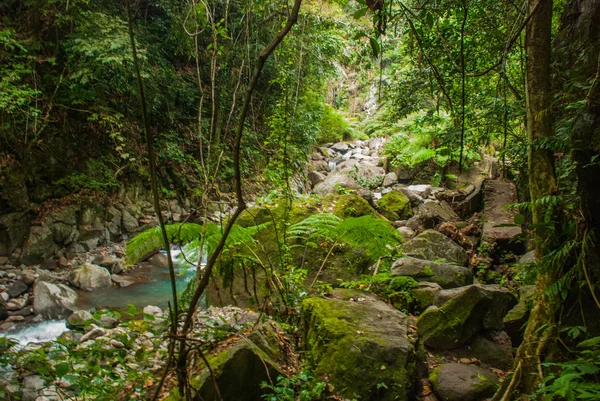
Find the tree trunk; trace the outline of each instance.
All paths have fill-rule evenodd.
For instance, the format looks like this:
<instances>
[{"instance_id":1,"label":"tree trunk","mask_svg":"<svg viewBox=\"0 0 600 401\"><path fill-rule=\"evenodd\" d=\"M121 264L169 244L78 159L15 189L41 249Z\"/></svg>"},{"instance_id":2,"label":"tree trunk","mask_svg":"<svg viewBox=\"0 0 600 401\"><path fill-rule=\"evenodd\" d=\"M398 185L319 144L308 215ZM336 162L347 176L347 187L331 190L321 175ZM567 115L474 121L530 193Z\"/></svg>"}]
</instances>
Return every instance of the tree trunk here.
<instances>
[{"instance_id":1,"label":"tree trunk","mask_svg":"<svg viewBox=\"0 0 600 401\"><path fill-rule=\"evenodd\" d=\"M555 326L555 305L557 300L547 295L546 290L554 283L557 273L543 263L543 257L548 253L552 233L550 229L538 226L547 210L539 201L543 197L556 194L557 188L552 152L535 146L540 141L553 135L551 108L552 97L550 75L551 49L552 0L529 0L528 11L532 16L527 26L526 35L527 62L526 69L527 130L529 147L528 162L529 184L532 207L532 217L534 228L534 239L536 255L540 263L538 272L533 306L527 325L523 342L517 352L513 374L493 399L498 400L511 400L513 390L519 389L525 398L536 390L542 378L541 361L546 345Z\"/></svg>"},{"instance_id":2,"label":"tree trunk","mask_svg":"<svg viewBox=\"0 0 600 401\"><path fill-rule=\"evenodd\" d=\"M551 108L552 96L550 74L551 52L552 0L539 0L528 2L529 13L534 13L527 27L526 36L527 62L526 70L527 90L527 130L529 146L529 160L528 164L530 193L532 205L532 218L534 226L543 222L543 216L546 212L545 207L536 201L546 196L556 194L557 188L552 152L535 146L540 141L553 135ZM546 290L555 282L556 272L541 263L538 272L536 287L535 302L525 331L524 340L517 353L517 358L521 364L521 393L529 394L536 390L542 377L540 364L546 343L555 324L555 300L547 295ZM539 261L547 254L552 232L547 228L537 227L534 232L535 253Z\"/></svg>"}]
</instances>

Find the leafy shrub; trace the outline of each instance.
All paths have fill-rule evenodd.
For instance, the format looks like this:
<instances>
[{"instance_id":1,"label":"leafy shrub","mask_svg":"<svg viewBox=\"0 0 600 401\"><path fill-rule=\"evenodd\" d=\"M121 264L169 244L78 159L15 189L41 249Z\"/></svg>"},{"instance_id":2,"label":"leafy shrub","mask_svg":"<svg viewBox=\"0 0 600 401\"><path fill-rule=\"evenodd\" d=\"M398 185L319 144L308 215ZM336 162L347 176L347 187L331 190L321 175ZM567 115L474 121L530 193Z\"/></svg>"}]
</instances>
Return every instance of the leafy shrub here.
<instances>
[{"instance_id":1,"label":"leafy shrub","mask_svg":"<svg viewBox=\"0 0 600 401\"><path fill-rule=\"evenodd\" d=\"M350 140L354 138L354 133L348 122L347 122L342 115L329 105L325 104L321 121L321 129L319 134L316 139L318 143L339 142L345 140Z\"/></svg>"}]
</instances>

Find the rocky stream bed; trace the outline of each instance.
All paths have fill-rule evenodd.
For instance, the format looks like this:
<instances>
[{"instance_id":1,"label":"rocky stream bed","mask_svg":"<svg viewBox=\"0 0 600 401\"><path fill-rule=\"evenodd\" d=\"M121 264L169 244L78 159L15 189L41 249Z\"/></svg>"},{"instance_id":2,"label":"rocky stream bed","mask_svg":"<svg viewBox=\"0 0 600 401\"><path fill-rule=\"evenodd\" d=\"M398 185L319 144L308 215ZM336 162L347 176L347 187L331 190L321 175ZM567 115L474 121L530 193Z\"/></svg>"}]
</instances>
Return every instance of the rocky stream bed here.
<instances>
[{"instance_id":1,"label":"rocky stream bed","mask_svg":"<svg viewBox=\"0 0 600 401\"><path fill-rule=\"evenodd\" d=\"M494 159L485 158L442 188L429 185L434 171L391 168L378 153L385 140L373 140L331 144L316 149L307 168L308 183L297 185L304 199L318 194L321 207L344 216L376 215L385 218L402 236L403 254L391 262L390 274L394 277L412 277L418 284L410 290L411 303L387 302L362 290L336 288L320 296L306 297L300 306L302 338L301 350L306 353L306 362L317 378L327 381L330 390L344 399L378 400L477 401L489 397L512 364L514 347L519 343L527 316L532 287L498 286L497 281L515 262L532 262L531 253L525 255L526 244L513 241L523 233L504 206L517 200L514 185L497 177ZM158 374L166 352L165 338L160 335L170 294L165 256L159 252L132 269L124 270L123 241L154 224L147 201L130 201L102 206L83 203L58 207L38 221L13 214L0 216L1 259L0 270L0 333L19 342L22 352L39 350L40 343L61 337L80 350L95 346L119 352L125 364L116 373L125 376L136 369ZM225 400L259 400L261 382L287 371L290 345L275 321L258 323L258 313L227 304L233 300L242 307L244 294L230 290L230 298L208 293L209 308L198 314L197 335L209 327L224 326L233 331L251 324L254 328L211 356L211 364ZM44 401L76 396L69 380L44 381L37 372L14 366L3 374L0 386L13 399ZM318 279L337 285L339 279L375 273L372 265L360 269L340 262L335 269L322 271ZM214 390L206 372L199 368L194 384L199 390L198 400L214 398ZM183 221L193 208L189 203L172 201L165 216L172 221ZM144 312L126 319L100 311L126 308L131 303ZM152 349L153 357L141 363L134 358L139 349ZM193 269L178 277L182 287L194 274ZM133 330L132 322L142 321L144 329ZM130 399L137 399L139 390L132 390ZM179 399L175 391L168 399Z\"/></svg>"}]
</instances>

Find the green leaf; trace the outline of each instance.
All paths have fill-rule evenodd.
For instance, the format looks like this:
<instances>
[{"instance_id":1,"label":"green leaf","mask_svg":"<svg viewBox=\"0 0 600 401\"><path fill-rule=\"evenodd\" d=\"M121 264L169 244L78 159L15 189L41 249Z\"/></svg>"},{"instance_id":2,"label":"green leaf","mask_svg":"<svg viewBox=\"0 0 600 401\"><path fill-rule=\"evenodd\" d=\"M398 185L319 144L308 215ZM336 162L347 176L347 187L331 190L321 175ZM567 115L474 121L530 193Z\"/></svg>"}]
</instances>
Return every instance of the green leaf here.
<instances>
[{"instance_id":1,"label":"green leaf","mask_svg":"<svg viewBox=\"0 0 600 401\"><path fill-rule=\"evenodd\" d=\"M373 56L376 57L378 57L380 52L380 46L376 38L372 37L370 37L370 44L373 52Z\"/></svg>"},{"instance_id":2,"label":"green leaf","mask_svg":"<svg viewBox=\"0 0 600 401\"><path fill-rule=\"evenodd\" d=\"M359 19L363 17L366 13L368 11L368 7L365 6L354 13L353 16L354 19Z\"/></svg>"},{"instance_id":3,"label":"green leaf","mask_svg":"<svg viewBox=\"0 0 600 401\"><path fill-rule=\"evenodd\" d=\"M56 376L60 378L64 377L70 371L70 367L68 363L64 362L59 364L58 364L55 369Z\"/></svg>"},{"instance_id":4,"label":"green leaf","mask_svg":"<svg viewBox=\"0 0 600 401\"><path fill-rule=\"evenodd\" d=\"M516 214L514 218L514 223L517 225L521 225L525 223L525 216L521 214Z\"/></svg>"}]
</instances>

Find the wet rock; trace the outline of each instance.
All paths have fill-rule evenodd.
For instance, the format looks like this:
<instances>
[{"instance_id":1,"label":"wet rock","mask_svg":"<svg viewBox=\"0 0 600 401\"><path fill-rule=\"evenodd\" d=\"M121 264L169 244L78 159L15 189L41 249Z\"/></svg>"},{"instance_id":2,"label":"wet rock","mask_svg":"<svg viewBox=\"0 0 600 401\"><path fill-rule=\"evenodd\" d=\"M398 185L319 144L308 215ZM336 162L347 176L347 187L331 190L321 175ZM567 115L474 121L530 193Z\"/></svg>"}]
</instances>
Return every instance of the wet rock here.
<instances>
[{"instance_id":1,"label":"wet rock","mask_svg":"<svg viewBox=\"0 0 600 401\"><path fill-rule=\"evenodd\" d=\"M155 267L164 268L168 267L168 259L166 255L160 252L158 252L147 259L146 261Z\"/></svg>"},{"instance_id":2,"label":"wet rock","mask_svg":"<svg viewBox=\"0 0 600 401\"><path fill-rule=\"evenodd\" d=\"M404 244L404 255L411 256L419 259L436 261L443 260L450 263L455 263L464 267L467 263L468 257L464 249L443 234L433 230L426 230L421 234Z\"/></svg>"},{"instance_id":3,"label":"wet rock","mask_svg":"<svg viewBox=\"0 0 600 401\"><path fill-rule=\"evenodd\" d=\"M69 283L77 288L89 291L98 288L110 287L112 284L111 275L107 269L90 263L86 263L69 272L68 279Z\"/></svg>"},{"instance_id":4,"label":"wet rock","mask_svg":"<svg viewBox=\"0 0 600 401\"><path fill-rule=\"evenodd\" d=\"M67 319L66 324L68 328L73 329L83 328L87 322L92 320L93 316L88 311L82 310L78 310L71 314Z\"/></svg>"},{"instance_id":5,"label":"wet rock","mask_svg":"<svg viewBox=\"0 0 600 401\"><path fill-rule=\"evenodd\" d=\"M26 283L21 280L16 280L8 290L7 292L10 297L11 298L15 298L27 292L29 287Z\"/></svg>"},{"instance_id":6,"label":"wet rock","mask_svg":"<svg viewBox=\"0 0 600 401\"><path fill-rule=\"evenodd\" d=\"M302 307L305 324L307 355L316 377L327 376L331 385L345 397L350 398L389 400L412 400L414 348L408 336L409 319L406 315L372 296L359 291L335 289L330 298L309 298L304 301ZM382 382L386 383L386 388L377 385Z\"/></svg>"},{"instance_id":7,"label":"wet rock","mask_svg":"<svg viewBox=\"0 0 600 401\"><path fill-rule=\"evenodd\" d=\"M438 263L419 259L411 257L404 257L395 261L391 267L391 274L395 276L408 276L413 278L417 281L423 281L437 283L443 288L452 288L464 286L472 283L473 279L471 271L466 267L443 263Z\"/></svg>"},{"instance_id":8,"label":"wet rock","mask_svg":"<svg viewBox=\"0 0 600 401\"><path fill-rule=\"evenodd\" d=\"M34 309L35 313L49 319L63 317L72 313L76 308L76 304L78 296L76 292L67 286L60 284L53 284L42 281L37 281L34 287Z\"/></svg>"},{"instance_id":9,"label":"wet rock","mask_svg":"<svg viewBox=\"0 0 600 401\"><path fill-rule=\"evenodd\" d=\"M487 370L477 366L454 363L447 363L439 366L432 371L429 378L436 394L444 401L480 401L494 394L498 380L494 374Z\"/></svg>"},{"instance_id":10,"label":"wet rock","mask_svg":"<svg viewBox=\"0 0 600 401\"><path fill-rule=\"evenodd\" d=\"M118 258L114 256L110 255L97 255L92 261L92 263L99 266L104 267L109 270L113 274L120 274L123 270L123 262Z\"/></svg>"},{"instance_id":11,"label":"wet rock","mask_svg":"<svg viewBox=\"0 0 600 401\"><path fill-rule=\"evenodd\" d=\"M503 318L508 310L517 302L513 294L508 290L495 285L471 285L464 287L441 291L437 294L435 304L440 306L433 306L427 309L419 318L417 322L417 329L427 347L438 349L454 349L466 344L477 334L486 330L503 330Z\"/></svg>"},{"instance_id":12,"label":"wet rock","mask_svg":"<svg viewBox=\"0 0 600 401\"><path fill-rule=\"evenodd\" d=\"M111 277L112 281L119 287L121 288L125 288L130 286L136 283L136 281L133 277L117 275L113 274Z\"/></svg>"},{"instance_id":13,"label":"wet rock","mask_svg":"<svg viewBox=\"0 0 600 401\"><path fill-rule=\"evenodd\" d=\"M395 190L385 194L377 203L381 210L383 215L390 220L398 220L404 218L408 218L412 216L412 210L410 206L410 202L407 196L403 192Z\"/></svg>"}]
</instances>

